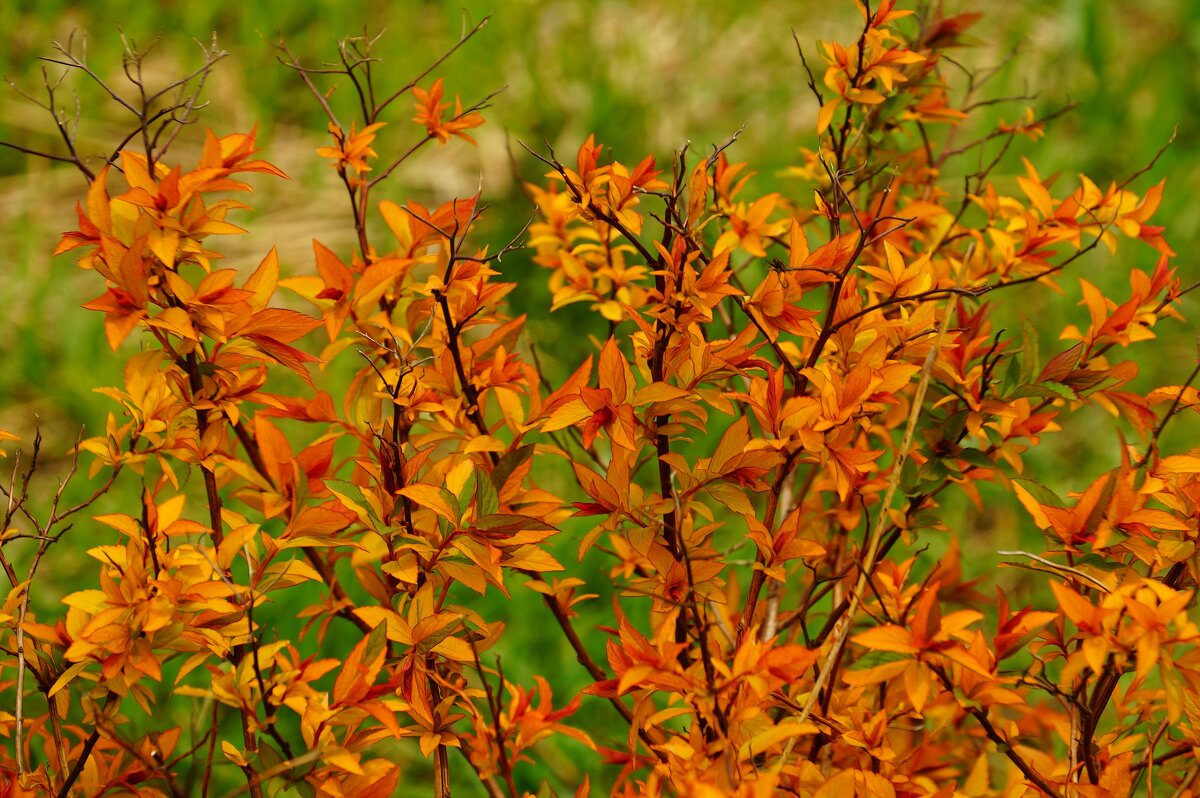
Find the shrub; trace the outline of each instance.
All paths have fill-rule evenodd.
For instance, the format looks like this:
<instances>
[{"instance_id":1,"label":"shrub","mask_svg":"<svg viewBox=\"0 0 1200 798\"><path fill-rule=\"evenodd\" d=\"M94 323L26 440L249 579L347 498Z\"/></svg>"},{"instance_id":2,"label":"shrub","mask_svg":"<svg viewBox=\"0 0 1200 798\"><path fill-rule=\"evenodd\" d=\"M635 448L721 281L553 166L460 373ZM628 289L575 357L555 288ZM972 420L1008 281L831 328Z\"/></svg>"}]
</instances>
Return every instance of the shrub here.
<instances>
[{"instance_id":1,"label":"shrub","mask_svg":"<svg viewBox=\"0 0 1200 798\"><path fill-rule=\"evenodd\" d=\"M1200 454L1164 451L1163 427L1197 405L1195 366L1176 384L1135 391L1136 364L1121 353L1150 339L1184 293L1155 213L1164 184L1136 193L1132 185L1153 163L1105 189L1085 178L1065 189L1027 163L1011 192L992 178L1013 138L1043 136L1047 119L1030 114L971 138L982 81L947 55L979 15L903 12L890 0L862 8L862 28L849 44L821 43L821 69L801 51L819 136L794 171L813 191L756 196L732 138L708 153L617 162L591 137L570 160L532 148L547 174L525 186L537 216L496 251L473 244L481 194L429 206L378 199L377 188L417 152L470 137L491 97L467 105L428 72L386 89L368 37L343 41L340 67L311 69L284 48L282 56L330 118L325 157L346 189L356 246L340 253L313 240L315 270L284 277L274 249L246 274L217 263L247 175L284 176L255 153L255 134L207 135L195 166L168 166L168 146L199 110L199 87L222 53L206 48L200 69L160 90L149 87L138 52L128 54L133 130L98 167L80 155L47 83L68 160L89 179L77 226L58 246L104 280L104 293L84 306L102 313L113 349L137 337L103 435L79 443L99 481L89 499L35 511L29 496L39 445L6 490L3 688L16 709L0 717L13 748L0 753L4 794L176 795L222 788L258 795L384 796L425 781L439 797L460 786L495 796L554 791L537 768L539 742L561 734L598 753L615 795L1115 795L1155 789L1193 796L1200 737L1198 630L1188 616L1195 595ZM1044 537L1042 550L998 552L1046 586L1028 604L963 573L960 522L941 505L956 492L980 503L986 482L1013 493ZM1121 419L1118 459L1068 499L1022 475L1024 456L1066 425L1093 424L1092 406ZM549 275L551 305L578 363L555 379L506 302L524 242ZM571 696L541 651L518 651L535 676L508 676L494 650L514 635L501 608L532 590L558 633L589 685ZM1045 355L1037 326L997 330L992 317L1077 284L1087 313ZM57 617L35 617L29 597L51 578L60 540L86 544L95 569ZM1094 250L1133 241L1128 290L1112 299L1079 271ZM405 100L416 104L412 142L381 158L376 140ZM117 484L140 486L124 511L76 521ZM353 121L327 102L332 78L355 93ZM610 704L618 728L582 722L583 702ZM601 319L602 338L577 333L583 312ZM101 80L68 46L57 60ZM605 653L580 618L602 617Z\"/></svg>"}]
</instances>

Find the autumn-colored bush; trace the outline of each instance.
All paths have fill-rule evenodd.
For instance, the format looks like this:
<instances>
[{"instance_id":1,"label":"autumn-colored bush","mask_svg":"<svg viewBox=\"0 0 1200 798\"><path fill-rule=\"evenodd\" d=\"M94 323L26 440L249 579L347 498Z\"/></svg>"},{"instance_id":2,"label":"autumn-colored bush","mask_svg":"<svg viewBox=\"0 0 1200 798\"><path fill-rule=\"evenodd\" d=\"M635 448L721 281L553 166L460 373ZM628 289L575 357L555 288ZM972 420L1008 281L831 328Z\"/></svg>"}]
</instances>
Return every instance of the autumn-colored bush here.
<instances>
[{"instance_id":1,"label":"autumn-colored bush","mask_svg":"<svg viewBox=\"0 0 1200 798\"><path fill-rule=\"evenodd\" d=\"M1030 114L972 133L973 113L994 101L957 54L978 14L912 14L887 1L862 8L858 35L799 53L819 134L794 170L805 190L757 197L734 137L706 152L616 160L592 137L568 161L531 144L546 174L525 184L536 217L502 220L512 242L495 251L476 245L472 230L485 210L479 194L428 207L379 199L379 187L406 160L470 135L492 97L465 102L428 73L388 86L368 37L343 41L338 67L309 68L283 46L281 57L330 117L325 157L344 185L357 246L340 253L313 240L315 270L265 253L257 265L220 264L219 236L233 234L247 175L285 176L256 154L254 133L208 134L197 162L175 166L167 148L200 111L199 88L222 54L211 48L195 73L156 89L129 53L130 92L110 91L135 122L107 159L81 156L48 76L48 104L67 149L45 155L75 164L89 181L77 224L58 247L96 275L109 343L128 357L105 433L78 444L95 492L72 506L30 491L38 454L12 459L1 563L12 586L0 612L3 628L0 795L176 795L197 794L380 796L413 792L532 795L540 740L566 734L597 753L588 771L617 795L965 796L1195 794L1200 750L1200 634L1192 620L1200 514L1200 451L1164 452L1163 427L1197 408L1196 365L1180 367L1179 384L1135 391L1131 345L1153 356L1155 331L1184 295L1162 227L1150 224L1164 185L1134 186L1152 163L1112 185L1044 179L1030 161L1010 188L993 178L1013 138L1045 136L1045 119ZM1041 551L999 551L994 562L1029 570L1044 588L1029 605L964 572L956 527L941 503L956 492L978 502L988 481L1013 493L1046 540ZM552 694L553 672L521 683L491 651L507 634L498 608L527 590L541 595L544 615L591 684L579 695ZM1091 406L1112 414L1121 433L1114 468L1095 468L1086 490L1065 499L1022 475L1024 455L1067 425L1096 424ZM609 325L602 341L577 334L578 361L554 382L506 300L516 281L545 278L510 268L527 246L546 274L561 330L591 312ZM87 549L95 568L54 617L31 611L30 595L55 577L55 553L71 544ZM1037 295L1087 309L1049 352L1035 323L999 330ZM1086 271L1097 248L1119 251L1129 289L1109 298ZM116 485L136 486L139 504L88 518L92 504ZM583 703L610 704L612 723L600 728L579 722ZM355 96L357 117L344 119L327 100L332 85ZM604 617L604 653L578 619L588 606ZM64 46L55 61L100 82L78 53ZM574 516L588 525L564 550L559 529ZM382 133L408 125L407 142L381 147ZM917 557L929 545L945 550L932 569Z\"/></svg>"}]
</instances>

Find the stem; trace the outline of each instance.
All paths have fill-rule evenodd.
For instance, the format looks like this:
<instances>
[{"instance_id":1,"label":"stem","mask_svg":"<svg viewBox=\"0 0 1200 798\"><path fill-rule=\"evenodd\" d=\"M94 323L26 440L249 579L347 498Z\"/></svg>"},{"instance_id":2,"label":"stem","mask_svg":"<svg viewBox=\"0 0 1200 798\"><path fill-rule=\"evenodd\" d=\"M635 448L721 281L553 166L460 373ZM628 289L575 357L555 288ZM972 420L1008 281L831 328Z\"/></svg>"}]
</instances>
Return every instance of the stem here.
<instances>
[{"instance_id":1,"label":"stem","mask_svg":"<svg viewBox=\"0 0 1200 798\"><path fill-rule=\"evenodd\" d=\"M773 528L778 511L784 483L790 474L798 451L788 454L783 464L781 464L772 483L768 496L764 524L768 530L773 532ZM738 628L738 641L742 640L753 625L753 620L765 578L764 568L754 569L748 591L746 602ZM760 565L765 565L765 557L760 550L756 556L756 562Z\"/></svg>"},{"instance_id":2,"label":"stem","mask_svg":"<svg viewBox=\"0 0 1200 798\"><path fill-rule=\"evenodd\" d=\"M67 798L73 785L81 774L88 760L93 749L100 737L100 731L96 727L84 742L80 755L58 791L58 798Z\"/></svg>"},{"instance_id":3,"label":"stem","mask_svg":"<svg viewBox=\"0 0 1200 798\"><path fill-rule=\"evenodd\" d=\"M1020 770L1027 780L1045 793L1056 798L1062 798L1062 794L1028 764L1014 749L1012 745L990 722L987 710L979 707L965 707L964 709L980 724L988 738L994 742L1002 753ZM934 665L930 667L948 691L954 691L954 686L942 667Z\"/></svg>"}]
</instances>

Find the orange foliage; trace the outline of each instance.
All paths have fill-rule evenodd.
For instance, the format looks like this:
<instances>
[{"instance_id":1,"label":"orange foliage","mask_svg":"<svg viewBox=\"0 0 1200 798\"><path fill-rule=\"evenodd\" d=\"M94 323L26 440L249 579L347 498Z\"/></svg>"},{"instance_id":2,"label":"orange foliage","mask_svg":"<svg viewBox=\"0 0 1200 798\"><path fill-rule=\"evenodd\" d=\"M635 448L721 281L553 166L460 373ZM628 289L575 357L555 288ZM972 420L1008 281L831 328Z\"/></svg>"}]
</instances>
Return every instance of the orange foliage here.
<instances>
[{"instance_id":1,"label":"orange foliage","mask_svg":"<svg viewBox=\"0 0 1200 798\"><path fill-rule=\"evenodd\" d=\"M1160 452L1162 427L1198 403L1191 380L1139 394L1122 350L1151 339L1181 293L1161 227L1149 224L1163 188L1052 186L1030 164L1010 188L981 166L960 196L939 179L948 160L977 152L915 126L971 119L942 55L977 16L910 18L890 0L869 11L856 41L821 44L827 65L817 95L820 148L802 168L813 193L753 195L744 164L679 151L666 171L648 156L629 168L589 137L570 166L546 155L549 184L527 186L540 215L528 232L533 259L548 272L554 310L582 302L611 326L562 385L546 386L496 265L502 255L469 245L480 198L451 199L435 208L370 201L377 147L385 101L345 130L331 118L326 148L355 209L356 250L339 253L314 240L315 270L283 279L273 250L246 280L218 267L211 237L241 232L226 220L245 172L283 174L254 156L254 135L210 136L195 168L169 167L132 151L96 176L61 247L104 280L104 295L85 306L103 313L110 344L141 336L104 434L81 443L100 469L142 475L142 507L101 517L94 586L68 594L61 618L27 614L17 578L2 611L5 646L29 672L23 690L47 696L42 716L0 713L0 729L23 753L0 752L0 790L174 795L183 763L221 757L244 770L252 795L305 783L304 795L390 796L402 779L396 743L432 760L435 795L450 795L449 753L456 748L490 795L519 794L515 777L549 735L567 735L600 752L620 795L757 796L1121 795L1145 783L1193 796L1200 745L1200 634L1194 621L1200 454ZM956 544L931 573L916 554L939 529L940 496L991 481L1011 490L1046 537L1045 551L1000 553L1048 584L1049 603L1025 607L1000 591L993 608L964 576ZM581 696L554 696L547 678L517 685L486 654L506 632L459 589L482 594L534 589L592 683ZM993 328L994 303L1065 286L1081 255L1128 241L1151 253L1153 269L1129 268L1130 295L1114 299L1079 277L1088 322L1062 330L1063 350L1043 359L1034 340ZM1092 404L1125 418L1133 434L1115 468L1066 501L1020 476L1024 454ZM597 658L574 626L578 605L593 600L585 573L559 561L546 545L570 516L588 519L578 552L602 551L621 597L612 606L606 657ZM463 139L483 118L446 101L441 80L413 90L419 141ZM214 706L203 743L184 751L178 727L156 726L157 681ZM323 601L296 610L317 632L279 640L255 619L255 609L307 581L321 586ZM354 346L366 360L338 400L314 368ZM574 717L584 701L609 702L623 720L622 733L595 740ZM541 482L565 461L579 489L553 493ZM349 653L323 643L334 622L355 630ZM139 743L122 728L136 709L157 733ZM308 313L280 307L280 286L309 302ZM996 137L1041 132L1030 116ZM200 508L186 486L189 471L204 483ZM370 235L376 210L392 238ZM279 365L304 379L279 381Z\"/></svg>"}]
</instances>

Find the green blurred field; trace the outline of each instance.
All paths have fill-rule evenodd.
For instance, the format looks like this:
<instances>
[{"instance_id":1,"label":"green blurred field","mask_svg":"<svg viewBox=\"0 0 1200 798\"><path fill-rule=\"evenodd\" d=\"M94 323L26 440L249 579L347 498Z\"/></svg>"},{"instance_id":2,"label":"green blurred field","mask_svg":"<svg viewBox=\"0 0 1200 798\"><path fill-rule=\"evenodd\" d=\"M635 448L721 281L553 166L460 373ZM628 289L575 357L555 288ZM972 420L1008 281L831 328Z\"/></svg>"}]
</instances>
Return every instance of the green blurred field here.
<instances>
[{"instance_id":1,"label":"green blurred field","mask_svg":"<svg viewBox=\"0 0 1200 798\"><path fill-rule=\"evenodd\" d=\"M250 269L272 245L279 245L284 270L310 269L312 236L336 250L350 246L348 213L340 184L313 150L324 143L321 114L295 75L277 63L272 43L282 34L292 52L310 65L336 57L335 37L387 29L380 48L388 82L400 86L455 41L463 24L494 15L481 34L440 70L448 90L471 102L501 87L475 150L459 143L417 158L377 198L439 201L474 190L482 174L485 198L493 208L482 230L497 246L510 239L530 215L513 173L537 180L542 171L514 142L517 138L542 151L548 141L566 161L591 131L625 163L652 152L664 157L686 140L704 149L746 125L731 157L755 165L759 190L808 191L781 172L812 139L815 109L788 30L794 28L812 63L818 38L852 39L859 19L850 0L837 10L818 2L745 4L691 0L670 3L440 0L348 4L329 0L284 5L260 0L227 3L19 2L0 3L1 70L27 92L38 91L38 56L50 54L50 41L86 34L90 64L116 80L121 55L117 21L127 37L141 44L164 32L150 65L164 76L194 64L194 38L207 40L213 30L231 55L217 69L202 123L222 134L259 125L262 154L293 177L288 183L258 181L254 215L235 220L253 231L227 246L231 264ZM947 2L948 8L991 11L973 31L981 46L960 56L975 67L1002 64L990 95L1038 95L1028 101L1043 113L1075 100L1080 108L1056 122L1042 142L1017 141L997 175L1002 184L1022 171L1020 155L1030 155L1042 174L1085 172L1103 186L1144 166L1178 126L1176 143L1135 191L1167 176L1167 193L1155 222L1166 225L1185 286L1200 276L1190 256L1200 236L1200 174L1195 153L1200 142L1200 27L1187 0L1023 0L1006 4ZM73 204L85 187L77 172L0 148L0 276L7 332L0 336L0 426L30 439L37 423L46 439L42 483L50 489L80 428L98 432L112 404L91 389L119 382L123 360L134 348L110 352L99 316L77 307L102 291L94 276L50 255L61 231L73 228ZM584 684L584 675L558 638L536 596L519 588L511 605L490 592L487 614L510 619L511 633L498 651L510 677L527 684L533 672L555 675L555 695L564 698ZM567 341L603 329L570 309L549 317L544 274L521 252L504 259L505 277L520 284L512 303L532 315L527 329L553 374L575 365ZM1063 492L1081 487L1116 452L1115 424L1098 416L1094 427L1051 438L1033 476ZM984 515L957 508L967 560L994 565L996 548L1013 548L1031 530L1022 513L997 493ZM1193 322L1164 330L1158 346L1141 348L1142 385L1178 383L1197 356ZM0 139L42 150L57 146L48 117L10 90L0 95ZM575 744L550 741L539 748L540 764L524 770L531 790L545 777L561 790L573 789L596 760ZM38 585L34 608L52 618L58 597L79 588L84 558L67 543L52 550L53 578ZM99 152L125 123L93 88L76 79L83 115L79 140ZM1152 265L1148 252L1127 246L1113 259L1101 247L1075 272L1103 286L1127 286L1127 264ZM1048 345L1067 322L1086 318L1070 279L1060 305L1022 308L1038 317ZM404 100L375 145L380 152L412 141L411 104ZM583 711L602 744L621 734L608 707L585 701ZM115 511L141 488L128 478L97 510ZM1192 415L1180 417L1170 439L1193 446L1198 430ZM984 120L1017 118L1025 102L990 106ZM592 651L602 653L604 636L584 613ZM422 782L428 767L418 756L409 765L413 784ZM592 569L595 585L612 589L599 558ZM560 547L563 560L574 560L570 526ZM174 722L187 724L189 709L171 705ZM472 795L473 779L460 778L455 794ZM336 108L351 100L344 87L333 99ZM1196 315L1194 294L1183 305L1184 316ZM610 599L607 594L592 605L602 617ZM82 496L88 489L81 478L71 489ZM264 621L288 624L283 612Z\"/></svg>"}]
</instances>

